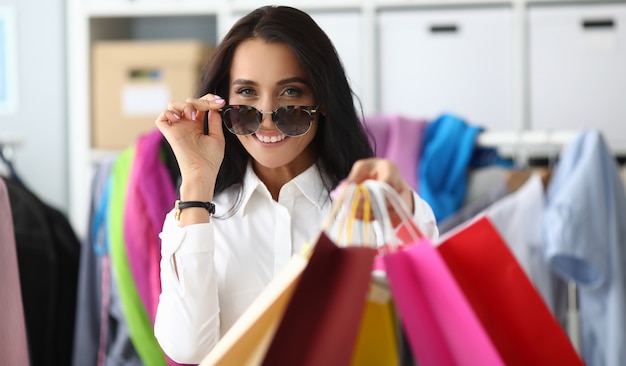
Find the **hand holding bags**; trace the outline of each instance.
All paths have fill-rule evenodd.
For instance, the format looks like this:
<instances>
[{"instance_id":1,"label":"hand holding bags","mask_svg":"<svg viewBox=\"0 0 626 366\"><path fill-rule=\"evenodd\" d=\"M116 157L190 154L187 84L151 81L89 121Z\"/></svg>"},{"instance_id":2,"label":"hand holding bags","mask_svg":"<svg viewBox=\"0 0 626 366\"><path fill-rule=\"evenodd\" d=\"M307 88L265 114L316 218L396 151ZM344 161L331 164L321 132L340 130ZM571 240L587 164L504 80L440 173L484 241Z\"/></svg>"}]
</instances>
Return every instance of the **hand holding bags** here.
<instances>
[{"instance_id":1,"label":"hand holding bags","mask_svg":"<svg viewBox=\"0 0 626 366\"><path fill-rule=\"evenodd\" d=\"M365 302L375 250L363 247L339 248L322 231L309 259L306 254L296 254L288 264L235 323L203 361L200 365L258 365L262 363L274 365L280 364L315 365L349 364L353 351ZM328 227L341 205L337 202L324 228Z\"/></svg>"}]
</instances>

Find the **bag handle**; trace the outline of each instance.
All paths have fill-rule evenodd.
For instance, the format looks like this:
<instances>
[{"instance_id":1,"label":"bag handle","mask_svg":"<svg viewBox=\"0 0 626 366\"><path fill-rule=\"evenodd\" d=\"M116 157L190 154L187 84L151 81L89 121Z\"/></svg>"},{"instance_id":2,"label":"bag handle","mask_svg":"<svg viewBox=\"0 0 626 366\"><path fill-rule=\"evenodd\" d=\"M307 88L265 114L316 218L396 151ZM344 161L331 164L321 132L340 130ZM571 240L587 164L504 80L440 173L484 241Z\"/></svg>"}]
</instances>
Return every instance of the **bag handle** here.
<instances>
[{"instance_id":1,"label":"bag handle","mask_svg":"<svg viewBox=\"0 0 626 366\"><path fill-rule=\"evenodd\" d=\"M322 226L322 230L329 232L335 222L338 231L337 244L342 245L354 245L350 240L353 236L355 222L362 221L363 241L362 245L370 247L376 245L370 236L372 225L372 214L380 226L381 234L384 244L378 247L380 252L386 252L396 250L409 240L416 241L423 237L417 226L414 222L407 206L398 193L386 183L374 180L367 180L362 183L346 183L341 188L333 201L331 211ZM391 222L390 207L396 213L401 220L401 227L405 229L409 238L401 238ZM359 204L362 204L361 211L363 216L361 220L356 219L359 210Z\"/></svg>"},{"instance_id":2,"label":"bag handle","mask_svg":"<svg viewBox=\"0 0 626 366\"><path fill-rule=\"evenodd\" d=\"M396 191L389 185L381 181L367 180L364 183L374 198L374 206L379 212L377 216L383 228L385 242L378 249L380 254L396 251L409 243L415 242L424 237L417 225L414 221L409 209L404 201ZM391 209L400 219L400 224L395 228L391 222Z\"/></svg>"}]
</instances>

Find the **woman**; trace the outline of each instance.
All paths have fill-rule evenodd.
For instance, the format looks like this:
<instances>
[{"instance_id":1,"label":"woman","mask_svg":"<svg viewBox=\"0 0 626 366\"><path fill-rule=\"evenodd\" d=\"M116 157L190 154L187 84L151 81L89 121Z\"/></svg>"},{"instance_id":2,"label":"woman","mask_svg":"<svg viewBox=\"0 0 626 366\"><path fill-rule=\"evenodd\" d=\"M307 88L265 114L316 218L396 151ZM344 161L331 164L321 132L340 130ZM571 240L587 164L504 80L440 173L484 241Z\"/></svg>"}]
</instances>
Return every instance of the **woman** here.
<instances>
[{"instance_id":1,"label":"woman","mask_svg":"<svg viewBox=\"0 0 626 366\"><path fill-rule=\"evenodd\" d=\"M181 363L199 363L273 277L306 242L314 239L330 210L331 202L329 194L343 179L359 182L369 178L387 182L403 197L425 234L436 238L437 230L431 208L413 192L390 161L372 158L372 150L353 104L352 94L339 58L330 40L307 14L289 7L261 7L239 20L216 49L203 72L202 97L170 104L155 122L172 147L181 171L180 201L186 202L167 215L162 232L161 293L155 324L156 337L167 355ZM206 116L208 131L202 125Z\"/></svg>"}]
</instances>

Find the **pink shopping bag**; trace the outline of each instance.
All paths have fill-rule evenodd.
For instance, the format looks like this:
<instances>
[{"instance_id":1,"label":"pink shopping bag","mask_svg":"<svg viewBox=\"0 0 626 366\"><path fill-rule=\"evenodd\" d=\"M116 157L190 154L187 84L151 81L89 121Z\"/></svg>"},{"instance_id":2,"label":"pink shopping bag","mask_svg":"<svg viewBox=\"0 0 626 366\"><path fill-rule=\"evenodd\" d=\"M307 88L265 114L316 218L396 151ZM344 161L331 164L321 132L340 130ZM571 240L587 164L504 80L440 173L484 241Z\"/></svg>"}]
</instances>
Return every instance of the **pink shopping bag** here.
<instances>
[{"instance_id":1,"label":"pink shopping bag","mask_svg":"<svg viewBox=\"0 0 626 366\"><path fill-rule=\"evenodd\" d=\"M422 239L402 249L385 254L383 258L386 272L394 301L407 336L410 347L418 364L442 366L449 365L503 365L501 358L488 335L444 262L437 251L427 239Z\"/></svg>"}]
</instances>

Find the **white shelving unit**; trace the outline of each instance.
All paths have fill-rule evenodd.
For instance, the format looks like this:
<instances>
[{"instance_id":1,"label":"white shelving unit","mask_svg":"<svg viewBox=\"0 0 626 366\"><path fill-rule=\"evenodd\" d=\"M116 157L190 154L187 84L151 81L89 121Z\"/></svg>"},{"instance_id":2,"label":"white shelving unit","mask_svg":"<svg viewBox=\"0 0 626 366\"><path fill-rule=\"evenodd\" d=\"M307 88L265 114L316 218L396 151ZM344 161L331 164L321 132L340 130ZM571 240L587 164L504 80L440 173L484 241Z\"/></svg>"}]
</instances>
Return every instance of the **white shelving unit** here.
<instances>
[{"instance_id":1,"label":"white shelving unit","mask_svg":"<svg viewBox=\"0 0 626 366\"><path fill-rule=\"evenodd\" d=\"M502 42L508 48L495 50L502 53L501 65L507 74L493 78L492 84L506 78L504 105L497 106L501 111L493 125L500 132L522 132L547 126L568 130L577 129L586 122L574 121L549 124L544 121L531 121L532 116L555 115L553 110L542 113L532 109L530 81L545 80L530 70L530 60L542 60L544 49L531 49L530 36L542 37L542 31L551 31L545 27L535 32L528 27L536 22L534 9L549 9L536 12L542 25L555 15L554 27L561 25L558 8L566 9L565 13L570 19L591 8L594 19L608 19L614 26L608 29L593 29L594 32L613 32L608 36L626 41L625 27L616 24L626 19L626 1L562 0L324 0L311 1L297 0L282 3L297 7L310 13L336 42L339 53L344 61L355 90L360 97L365 115L399 112L392 109L396 89L400 99L418 88L434 88L409 80L402 82L402 66L397 70L380 70L387 61L380 42L386 29L381 19L391 13L407 14L425 22L434 19L444 20L449 15L477 14L497 9L506 17L505 37ZM157 35L174 37L195 36L215 44L239 16L266 3L256 0L236 0L217 2L202 0L67 0L67 32L69 142L70 170L70 219L79 234L83 236L89 205L93 159L115 152L97 151L91 148L90 73L90 52L93 42L106 39L140 39ZM613 148L626 152L626 137L612 132L621 131L626 115L622 108L606 106L609 110L602 125L613 140ZM398 47L405 45L417 61L422 52L438 52L438 45L418 41L418 29L407 29L406 36L394 36ZM623 49L616 49L608 66L621 68L614 85L608 91L621 90L619 85L626 85L626 56ZM489 102L476 93L468 103L483 104L481 112L489 113ZM571 102L568 116L575 115L576 108L586 108L583 104L562 98L559 103ZM460 29L470 29L473 25L484 21L479 17L473 22L459 21ZM550 79L550 97L554 97L556 79ZM499 136L496 132L488 142L497 145ZM460 80L475 83L476 92L485 87L478 82ZM420 114L419 100L412 107ZM397 85L387 83L389 79L400 80ZM452 68L462 65L462 56ZM471 51L473 44L463 44ZM434 64L433 73L439 68ZM584 93L574 96L579 99ZM445 42L447 38L436 38Z\"/></svg>"}]
</instances>

